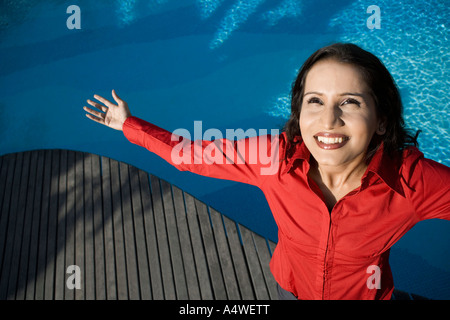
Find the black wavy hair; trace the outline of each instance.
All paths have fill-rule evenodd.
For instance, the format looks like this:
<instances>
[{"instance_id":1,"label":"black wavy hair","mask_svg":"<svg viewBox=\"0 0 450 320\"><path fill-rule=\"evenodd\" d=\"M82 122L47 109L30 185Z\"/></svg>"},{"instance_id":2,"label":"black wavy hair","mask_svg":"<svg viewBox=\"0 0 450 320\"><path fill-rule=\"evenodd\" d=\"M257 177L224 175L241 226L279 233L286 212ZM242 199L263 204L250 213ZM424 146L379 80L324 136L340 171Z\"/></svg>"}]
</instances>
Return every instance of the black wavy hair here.
<instances>
[{"instance_id":1,"label":"black wavy hair","mask_svg":"<svg viewBox=\"0 0 450 320\"><path fill-rule=\"evenodd\" d=\"M359 69L364 80L371 91L371 95L375 102L377 112L377 116L385 121L386 132L382 136L375 134L368 148L366 159L370 160L383 142L385 151L392 157L396 156L399 153L406 147L410 145L418 146L417 139L420 130L414 135L410 134L405 127L403 116L403 107L399 91L392 76L384 65L376 56L354 44L348 43L336 43L317 50L307 59L301 68L296 79L292 85L291 96L291 113L290 118L286 123L284 127L290 147L288 147L287 156L291 155L295 148L295 143L294 138L300 135L299 121L306 78L309 71L317 61L328 59L333 59L339 62L351 64Z\"/></svg>"}]
</instances>

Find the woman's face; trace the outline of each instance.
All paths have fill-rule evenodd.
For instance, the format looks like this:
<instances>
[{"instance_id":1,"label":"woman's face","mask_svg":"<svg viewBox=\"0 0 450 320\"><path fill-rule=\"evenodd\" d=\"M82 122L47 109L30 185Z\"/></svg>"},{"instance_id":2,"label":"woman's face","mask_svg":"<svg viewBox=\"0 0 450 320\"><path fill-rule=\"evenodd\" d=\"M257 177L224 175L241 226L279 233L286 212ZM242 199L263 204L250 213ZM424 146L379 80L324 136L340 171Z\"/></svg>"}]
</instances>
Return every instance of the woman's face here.
<instances>
[{"instance_id":1,"label":"woman's face","mask_svg":"<svg viewBox=\"0 0 450 320\"><path fill-rule=\"evenodd\" d=\"M384 134L385 130L377 118L375 103L370 94L368 88L359 71L355 66L329 59L316 62L307 74L299 119L301 135L307 147L319 165L324 166L344 167L353 163L357 165L363 162L370 142L374 134Z\"/></svg>"}]
</instances>

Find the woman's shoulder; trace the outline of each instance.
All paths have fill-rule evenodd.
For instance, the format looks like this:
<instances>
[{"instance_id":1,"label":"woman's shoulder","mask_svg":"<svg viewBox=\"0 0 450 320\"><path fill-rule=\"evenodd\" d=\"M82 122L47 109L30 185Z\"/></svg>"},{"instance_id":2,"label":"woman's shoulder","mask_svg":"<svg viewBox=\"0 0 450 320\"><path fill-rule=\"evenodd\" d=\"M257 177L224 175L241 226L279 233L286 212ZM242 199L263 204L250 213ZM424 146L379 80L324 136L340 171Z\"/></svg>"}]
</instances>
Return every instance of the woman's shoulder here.
<instances>
[{"instance_id":1,"label":"woman's shoulder","mask_svg":"<svg viewBox=\"0 0 450 320\"><path fill-rule=\"evenodd\" d=\"M441 163L426 157L424 155L417 147L411 146L404 149L402 153L401 170L403 178L407 181L415 180L428 181L433 181L446 179L450 179L450 168L447 166Z\"/></svg>"},{"instance_id":2,"label":"woman's shoulder","mask_svg":"<svg viewBox=\"0 0 450 320\"><path fill-rule=\"evenodd\" d=\"M409 166L424 158L424 155L417 147L413 146L409 146L404 149L403 150L401 156L401 161L403 165L403 166L408 165Z\"/></svg>"},{"instance_id":3,"label":"woman's shoulder","mask_svg":"<svg viewBox=\"0 0 450 320\"><path fill-rule=\"evenodd\" d=\"M420 220L436 218L450 220L450 168L443 164L427 158L415 147L411 147L403 151L403 161L401 177L406 195L411 201Z\"/></svg>"}]
</instances>

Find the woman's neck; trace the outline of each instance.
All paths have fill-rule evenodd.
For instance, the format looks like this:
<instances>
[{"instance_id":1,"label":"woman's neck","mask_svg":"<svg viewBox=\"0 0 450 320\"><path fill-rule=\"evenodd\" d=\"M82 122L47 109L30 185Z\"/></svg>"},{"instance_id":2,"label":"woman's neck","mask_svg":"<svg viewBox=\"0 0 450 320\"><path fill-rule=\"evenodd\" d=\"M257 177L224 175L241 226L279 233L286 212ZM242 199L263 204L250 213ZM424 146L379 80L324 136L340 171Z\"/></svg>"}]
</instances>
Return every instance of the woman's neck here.
<instances>
[{"instance_id":1,"label":"woman's neck","mask_svg":"<svg viewBox=\"0 0 450 320\"><path fill-rule=\"evenodd\" d=\"M311 156L310 165L310 169L308 173L309 177L314 180L321 190L328 208L330 212L337 201L342 198L347 194L360 186L362 177L367 169L367 165L364 159L340 166L327 166L318 164L315 159Z\"/></svg>"}]
</instances>

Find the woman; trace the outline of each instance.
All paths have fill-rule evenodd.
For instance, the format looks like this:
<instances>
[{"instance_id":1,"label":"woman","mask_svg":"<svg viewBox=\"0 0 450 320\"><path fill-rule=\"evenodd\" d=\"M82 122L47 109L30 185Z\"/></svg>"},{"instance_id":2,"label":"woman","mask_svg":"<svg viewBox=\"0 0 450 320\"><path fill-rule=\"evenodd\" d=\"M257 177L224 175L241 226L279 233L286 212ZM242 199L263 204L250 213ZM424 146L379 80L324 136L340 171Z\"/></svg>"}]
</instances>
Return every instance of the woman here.
<instances>
[{"instance_id":1,"label":"woman","mask_svg":"<svg viewBox=\"0 0 450 320\"><path fill-rule=\"evenodd\" d=\"M450 219L449 168L424 157L416 147L416 137L409 135L404 127L400 95L392 77L384 66L374 55L352 44L335 44L318 50L304 63L292 88L291 115L283 133L277 136L248 138L234 143L225 139L218 141L188 141L131 115L126 103L113 92L116 105L99 96L94 97L103 104L88 100L89 104L100 111L85 107L90 119L119 130L133 143L140 145L157 154L179 169L217 178L233 180L256 185L264 192L278 227L278 243L270 264L272 272L279 286L280 297L290 299L390 299L394 288L389 262L390 247L419 221L433 218ZM182 140L184 148L180 151L194 158L198 152L213 147L215 160L218 154L225 159L234 159L243 155L245 162L231 161L173 162L173 152ZM249 161L250 150L264 145L278 160L277 170L269 174L261 174L262 162Z\"/></svg>"}]
</instances>

